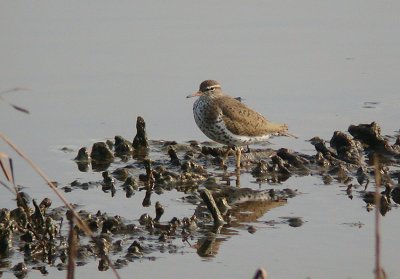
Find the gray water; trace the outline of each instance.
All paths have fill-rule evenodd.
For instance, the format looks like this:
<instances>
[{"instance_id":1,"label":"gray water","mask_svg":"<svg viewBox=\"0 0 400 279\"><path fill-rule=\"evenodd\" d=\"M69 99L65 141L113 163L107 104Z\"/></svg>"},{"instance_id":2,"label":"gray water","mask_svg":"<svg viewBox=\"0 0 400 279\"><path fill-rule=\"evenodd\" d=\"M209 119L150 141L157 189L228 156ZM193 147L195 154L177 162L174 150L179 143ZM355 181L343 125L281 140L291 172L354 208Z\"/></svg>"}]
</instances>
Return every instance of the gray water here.
<instances>
[{"instance_id":1,"label":"gray water","mask_svg":"<svg viewBox=\"0 0 400 279\"><path fill-rule=\"evenodd\" d=\"M130 139L134 137L136 116L141 115L146 121L149 138L182 141L194 139L201 141L208 139L197 129L192 116L192 100L184 97L197 89L201 80L214 79L220 81L226 93L244 98L245 102L274 122L287 123L298 139L277 138L272 140L272 148L286 147L311 154L313 147L305 140L317 135L329 140L335 130L346 131L349 124L379 122L385 135L399 131L400 45L399 1L249 1L172 1L162 2L98 1L74 2L34 1L3 1L0 5L0 91L22 86L30 90L1 95L9 102L28 108L31 113L26 115L14 110L4 102L0 102L0 130L17 144L53 179L64 185L75 179L90 179L99 174L78 172L72 159L76 154L59 151L61 147L79 148L118 134ZM183 255L161 255L155 262L145 261L132 263L120 271L123 277L155 278L203 277L220 278L250 278L258 267L265 267L272 278L373 278L373 213L366 213L362 199L348 200L339 185L325 186L317 177L290 178L279 187L297 188L305 194L293 199L285 206L273 210L259 220L257 233L253 235L243 230L222 245L215 258L204 260L188 247ZM136 205L142 197L127 200L122 197L111 199L98 193L76 191L66 195L69 200L91 210L98 208L134 219L146 210ZM390 278L396 278L399 272L396 242L400 231L398 208L394 208L383 220L383 265ZM50 196L59 204L44 183L4 143L0 143L0 150L15 158L17 182L38 198ZM171 192L160 198L170 216L186 216L194 209L177 201L182 194ZM283 216L301 216L306 222L300 229L283 225L271 229L262 222L277 219ZM78 269L78 277L110 278L111 272L98 272L94 263ZM11 194L0 186L0 207L14 207ZM50 268L52 278L64 278L65 274ZM245 176L240 179L244 186L249 186L251 177ZM37 272L30 272L27 278L42 278ZM364 223L361 228L345 225L354 222Z\"/></svg>"}]
</instances>

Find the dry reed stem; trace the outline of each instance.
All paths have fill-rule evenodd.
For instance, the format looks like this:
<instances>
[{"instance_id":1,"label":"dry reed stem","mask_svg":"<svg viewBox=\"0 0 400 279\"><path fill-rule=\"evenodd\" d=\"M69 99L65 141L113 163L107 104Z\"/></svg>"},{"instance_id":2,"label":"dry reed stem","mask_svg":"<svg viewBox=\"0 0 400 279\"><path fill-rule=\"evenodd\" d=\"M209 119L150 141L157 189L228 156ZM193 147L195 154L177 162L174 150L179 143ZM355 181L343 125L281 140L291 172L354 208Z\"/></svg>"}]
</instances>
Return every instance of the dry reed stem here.
<instances>
[{"instance_id":1,"label":"dry reed stem","mask_svg":"<svg viewBox=\"0 0 400 279\"><path fill-rule=\"evenodd\" d=\"M13 182L12 168L10 164L12 161L7 154L3 153L0 152L0 166L2 170L5 177L6 177L7 181L12 183L14 186L15 189L15 185ZM12 193L15 194L9 186L5 183L1 181L0 182L1 186L2 185ZM8 163L8 165L4 162L7 161Z\"/></svg>"},{"instance_id":2,"label":"dry reed stem","mask_svg":"<svg viewBox=\"0 0 400 279\"><path fill-rule=\"evenodd\" d=\"M374 157L375 184L376 182L374 199L375 205L375 279L382 279L386 278L384 271L381 266L381 247L380 243L381 239L380 214L381 198L380 194L381 178L381 170L378 155L375 154Z\"/></svg>"},{"instance_id":3,"label":"dry reed stem","mask_svg":"<svg viewBox=\"0 0 400 279\"><path fill-rule=\"evenodd\" d=\"M0 92L0 95L10 93L12 92L23 91L29 90L29 88L23 87L16 87L11 89L5 90Z\"/></svg>"},{"instance_id":4,"label":"dry reed stem","mask_svg":"<svg viewBox=\"0 0 400 279\"><path fill-rule=\"evenodd\" d=\"M0 153L0 165L5 176L8 181L12 183L12 179L11 170L10 161L11 159L8 155L4 153ZM7 160L9 164L7 167L3 160Z\"/></svg>"},{"instance_id":5,"label":"dry reed stem","mask_svg":"<svg viewBox=\"0 0 400 279\"><path fill-rule=\"evenodd\" d=\"M74 229L74 223L72 217L69 221L69 227L70 225L69 231L68 244L68 262L67 275L67 279L74 279L75 268L75 264L77 240L76 233Z\"/></svg>"},{"instance_id":6,"label":"dry reed stem","mask_svg":"<svg viewBox=\"0 0 400 279\"><path fill-rule=\"evenodd\" d=\"M4 135L0 132L0 138L10 146L20 157L26 161L37 174L41 177L60 199L65 205L72 213L77 225L85 232L85 234L91 237L96 244L97 242L93 233L84 221L80 217L79 215L74 209L71 205L56 187L53 183L39 167L26 155L9 139ZM118 273L108 256L105 255L106 260L112 269L117 279L121 278Z\"/></svg>"}]
</instances>

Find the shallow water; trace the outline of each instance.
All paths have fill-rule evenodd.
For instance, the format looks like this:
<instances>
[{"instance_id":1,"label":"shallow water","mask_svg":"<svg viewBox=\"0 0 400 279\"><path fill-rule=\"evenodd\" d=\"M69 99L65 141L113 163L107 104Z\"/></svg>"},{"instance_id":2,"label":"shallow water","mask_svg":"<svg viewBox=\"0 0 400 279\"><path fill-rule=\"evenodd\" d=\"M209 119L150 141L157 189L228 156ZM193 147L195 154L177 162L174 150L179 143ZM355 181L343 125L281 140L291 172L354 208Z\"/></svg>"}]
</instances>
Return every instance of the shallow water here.
<instances>
[{"instance_id":1,"label":"shallow water","mask_svg":"<svg viewBox=\"0 0 400 279\"><path fill-rule=\"evenodd\" d=\"M273 121L287 123L298 139L276 138L271 140L273 148L286 147L313 155L313 148L306 140L317 135L329 140L335 130L346 131L349 124L379 122L385 135L398 132L400 73L399 2L337 1L328 4L316 1L242 3L238 1L201 2L171 1L167 3L129 3L93 2L65 4L48 1L37 2L9 1L1 4L0 15L0 90L22 86L30 90L3 95L6 100L29 109L31 113L27 115L15 111L4 102L0 102L0 129L30 156L52 178L64 186L74 180L100 179L97 173L79 173L72 159L79 148L118 134L130 139L134 138L136 116L141 115L146 120L148 134L151 139L175 140L181 142L193 139L200 141L207 140L195 125L192 115L192 100L184 97L196 89L202 80L211 78L221 81L224 90L233 96L241 96L246 103ZM144 278L159 276L170 278L187 276L201 278L205 269L211 277L249 278L258 267L265 267L271 278L371 278L373 274L373 212L366 212L364 203L360 198L348 199L341 184L323 185L321 179L310 177L292 177L281 185L272 187L297 189L304 194L289 200L288 204L271 210L256 223L257 232L251 235L244 229L221 244L217 255L210 259L201 259L192 248L183 246L183 254L161 254L155 262L146 260L132 263L119 271L124 278L134 275ZM89 190L68 192L67 198L89 210L101 209L134 220L149 209L142 208L140 193L128 200L121 194L112 199L100 191ZM382 218L383 265L389 278L396 278L398 271L396 237L400 234L399 211L397 206ZM38 199L49 196L56 204L60 204L42 181L4 144L0 142L0 150L15 157L17 183L27 187L26 191ZM173 191L157 197L167 208L165 218L188 216L195 209L177 200L183 195ZM282 223L272 228L263 222L287 216L301 216L306 223L296 229ZM77 269L80 277L93 276L110 279L110 272L98 272L94 263ZM13 207L15 203L9 193L0 187L0 207ZM248 174L240 178L244 187L259 187ZM65 273L49 268L52 278L65 278ZM74 153L65 153L59 150L65 146L75 149ZM41 278L38 272L30 272L27 278ZM360 227L348 225L359 222L364 224Z\"/></svg>"}]
</instances>

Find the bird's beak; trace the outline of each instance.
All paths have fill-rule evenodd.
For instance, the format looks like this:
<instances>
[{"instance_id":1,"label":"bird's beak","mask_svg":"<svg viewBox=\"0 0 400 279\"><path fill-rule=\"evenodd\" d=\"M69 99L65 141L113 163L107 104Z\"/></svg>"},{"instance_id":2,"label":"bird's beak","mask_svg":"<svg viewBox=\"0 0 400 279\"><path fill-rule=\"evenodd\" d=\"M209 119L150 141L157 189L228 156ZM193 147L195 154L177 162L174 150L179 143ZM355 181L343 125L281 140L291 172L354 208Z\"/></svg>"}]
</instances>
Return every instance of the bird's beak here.
<instances>
[{"instance_id":1,"label":"bird's beak","mask_svg":"<svg viewBox=\"0 0 400 279\"><path fill-rule=\"evenodd\" d=\"M194 93L187 96L186 97L186 98L190 98L200 96L204 95L203 94L203 93L199 91L195 92Z\"/></svg>"}]
</instances>

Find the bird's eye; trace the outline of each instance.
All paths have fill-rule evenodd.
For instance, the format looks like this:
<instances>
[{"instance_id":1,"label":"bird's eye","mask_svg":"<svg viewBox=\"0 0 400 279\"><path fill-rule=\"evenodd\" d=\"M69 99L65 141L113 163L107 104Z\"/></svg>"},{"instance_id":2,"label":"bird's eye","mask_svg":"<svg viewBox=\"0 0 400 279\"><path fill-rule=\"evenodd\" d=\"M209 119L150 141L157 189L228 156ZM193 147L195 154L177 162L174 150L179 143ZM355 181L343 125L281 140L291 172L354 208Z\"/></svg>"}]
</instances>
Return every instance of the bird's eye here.
<instances>
[{"instance_id":1,"label":"bird's eye","mask_svg":"<svg viewBox=\"0 0 400 279\"><path fill-rule=\"evenodd\" d=\"M215 87L211 87L210 89L209 87L209 91L214 91L215 89Z\"/></svg>"}]
</instances>

